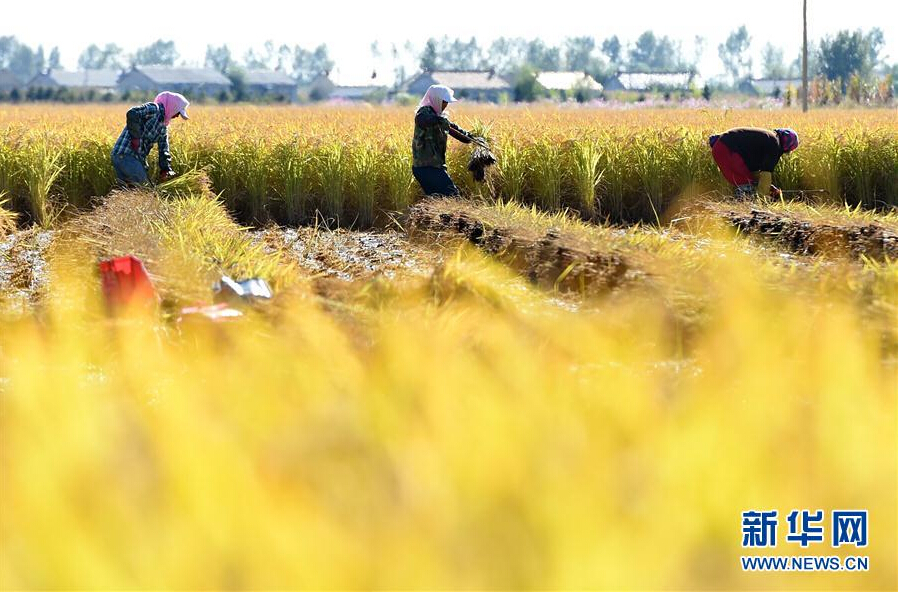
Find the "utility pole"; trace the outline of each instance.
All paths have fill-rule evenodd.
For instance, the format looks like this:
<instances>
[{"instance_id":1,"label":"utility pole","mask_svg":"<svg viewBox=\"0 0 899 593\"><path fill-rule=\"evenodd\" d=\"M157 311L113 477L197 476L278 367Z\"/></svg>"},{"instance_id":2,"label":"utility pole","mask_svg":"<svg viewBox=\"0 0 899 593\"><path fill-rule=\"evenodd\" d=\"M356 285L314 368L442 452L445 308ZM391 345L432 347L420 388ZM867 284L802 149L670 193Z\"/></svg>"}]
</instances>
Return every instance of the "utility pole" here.
<instances>
[{"instance_id":1,"label":"utility pole","mask_svg":"<svg viewBox=\"0 0 899 593\"><path fill-rule=\"evenodd\" d=\"M807 31L807 0L803 0L803 35L802 58L802 104L803 112L808 112L808 54Z\"/></svg>"}]
</instances>

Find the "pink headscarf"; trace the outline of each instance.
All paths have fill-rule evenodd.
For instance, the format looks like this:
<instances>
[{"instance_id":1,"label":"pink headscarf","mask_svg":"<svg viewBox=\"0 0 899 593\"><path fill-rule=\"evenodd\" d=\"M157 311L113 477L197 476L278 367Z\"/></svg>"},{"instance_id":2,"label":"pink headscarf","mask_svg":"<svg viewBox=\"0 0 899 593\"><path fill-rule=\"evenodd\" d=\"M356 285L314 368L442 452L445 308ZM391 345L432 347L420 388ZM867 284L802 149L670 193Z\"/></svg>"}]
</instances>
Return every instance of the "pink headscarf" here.
<instances>
[{"instance_id":1,"label":"pink headscarf","mask_svg":"<svg viewBox=\"0 0 899 593\"><path fill-rule=\"evenodd\" d=\"M158 94L154 100L154 102L164 107L164 124L169 125L170 121L176 114L181 113L184 118L187 119L186 109L189 105L189 102L182 94L165 91Z\"/></svg>"},{"instance_id":2,"label":"pink headscarf","mask_svg":"<svg viewBox=\"0 0 899 593\"><path fill-rule=\"evenodd\" d=\"M454 96L453 90L444 85L431 85L427 90L420 102L418 107L429 106L434 110L436 114L440 115L443 110L442 102L452 103L457 101Z\"/></svg>"}]
</instances>

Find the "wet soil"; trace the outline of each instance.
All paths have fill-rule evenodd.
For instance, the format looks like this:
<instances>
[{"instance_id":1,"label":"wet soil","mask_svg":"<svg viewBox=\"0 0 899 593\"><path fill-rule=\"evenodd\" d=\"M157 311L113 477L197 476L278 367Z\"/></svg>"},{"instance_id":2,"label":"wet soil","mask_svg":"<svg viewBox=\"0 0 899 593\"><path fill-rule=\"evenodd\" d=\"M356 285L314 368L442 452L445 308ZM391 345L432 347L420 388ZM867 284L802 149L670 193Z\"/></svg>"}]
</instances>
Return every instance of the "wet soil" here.
<instances>
[{"instance_id":1,"label":"wet soil","mask_svg":"<svg viewBox=\"0 0 899 593\"><path fill-rule=\"evenodd\" d=\"M424 200L412 206L408 217L411 234L439 238L449 236L463 237L517 271L539 286L563 291L592 292L614 290L643 277L643 273L624 255L611 249L605 252L583 246L555 229L548 229L543 236L534 238L510 228L488 224L466 209L453 207L445 201Z\"/></svg>"},{"instance_id":2,"label":"wet soil","mask_svg":"<svg viewBox=\"0 0 899 593\"><path fill-rule=\"evenodd\" d=\"M845 257L879 259L897 259L897 230L878 223L864 223L840 225L806 220L784 214L751 207L746 211L727 209L720 212L734 227L743 232L771 239L796 253L803 255L824 255L830 257Z\"/></svg>"},{"instance_id":3,"label":"wet soil","mask_svg":"<svg viewBox=\"0 0 899 593\"><path fill-rule=\"evenodd\" d=\"M0 313L22 313L37 303L49 284L49 267L44 257L54 237L54 231L33 228L11 233L5 236L0 236Z\"/></svg>"},{"instance_id":4,"label":"wet soil","mask_svg":"<svg viewBox=\"0 0 899 593\"><path fill-rule=\"evenodd\" d=\"M409 240L402 234L393 230L353 231L344 229L328 230L312 227L291 228L272 226L252 233L255 239L265 244L267 248L288 254L302 268L312 273L313 278L327 278L350 282L381 277L392 280L408 276L424 277L432 272L435 264L441 260L440 250L436 246L416 243Z\"/></svg>"}]
</instances>

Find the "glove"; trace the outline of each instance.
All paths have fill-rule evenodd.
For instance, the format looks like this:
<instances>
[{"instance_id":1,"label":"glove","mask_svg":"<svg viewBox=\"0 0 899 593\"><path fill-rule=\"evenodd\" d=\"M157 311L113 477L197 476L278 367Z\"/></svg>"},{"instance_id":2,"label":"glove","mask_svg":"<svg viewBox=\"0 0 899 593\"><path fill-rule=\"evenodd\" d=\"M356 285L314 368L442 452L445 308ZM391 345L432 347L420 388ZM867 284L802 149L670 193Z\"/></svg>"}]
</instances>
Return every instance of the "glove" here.
<instances>
[{"instance_id":1,"label":"glove","mask_svg":"<svg viewBox=\"0 0 899 593\"><path fill-rule=\"evenodd\" d=\"M159 183L165 182L167 180L175 176L174 171L168 170L169 171L163 170L159 172Z\"/></svg>"},{"instance_id":2,"label":"glove","mask_svg":"<svg viewBox=\"0 0 899 593\"><path fill-rule=\"evenodd\" d=\"M140 143L140 139L138 138L131 138L130 143L130 145L132 149L135 153L139 153Z\"/></svg>"},{"instance_id":3,"label":"glove","mask_svg":"<svg viewBox=\"0 0 899 593\"><path fill-rule=\"evenodd\" d=\"M769 196L772 198L778 199L782 199L782 192L780 189L773 185L771 185L770 188L769 192Z\"/></svg>"}]
</instances>

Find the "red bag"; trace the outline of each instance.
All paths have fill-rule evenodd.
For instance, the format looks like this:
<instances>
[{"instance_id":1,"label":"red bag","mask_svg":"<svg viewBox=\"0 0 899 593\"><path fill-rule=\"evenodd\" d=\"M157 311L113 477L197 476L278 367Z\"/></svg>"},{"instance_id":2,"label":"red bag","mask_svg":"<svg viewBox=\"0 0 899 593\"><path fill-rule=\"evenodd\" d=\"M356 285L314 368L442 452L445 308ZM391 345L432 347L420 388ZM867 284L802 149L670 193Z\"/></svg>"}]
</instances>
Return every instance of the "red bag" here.
<instances>
[{"instance_id":1,"label":"red bag","mask_svg":"<svg viewBox=\"0 0 899 593\"><path fill-rule=\"evenodd\" d=\"M128 255L100 262L99 267L102 278L102 285L105 298L108 306L117 307L135 305L147 305L155 303L157 299L155 290L143 264L138 258Z\"/></svg>"}]
</instances>

